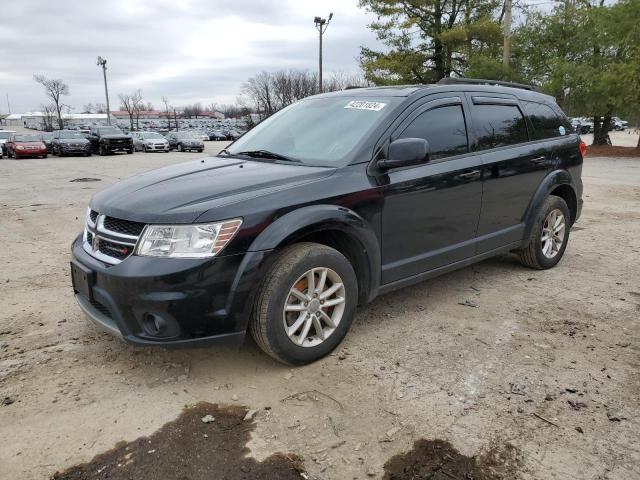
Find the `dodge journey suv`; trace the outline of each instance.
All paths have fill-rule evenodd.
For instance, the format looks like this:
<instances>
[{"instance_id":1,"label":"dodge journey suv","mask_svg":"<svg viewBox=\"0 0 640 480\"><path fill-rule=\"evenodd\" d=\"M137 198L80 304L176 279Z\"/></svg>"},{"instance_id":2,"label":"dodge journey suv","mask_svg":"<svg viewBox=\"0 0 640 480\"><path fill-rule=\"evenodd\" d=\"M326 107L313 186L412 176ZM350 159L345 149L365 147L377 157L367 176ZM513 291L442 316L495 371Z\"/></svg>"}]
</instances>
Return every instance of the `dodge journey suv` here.
<instances>
[{"instance_id":1,"label":"dodge journey suv","mask_svg":"<svg viewBox=\"0 0 640 480\"><path fill-rule=\"evenodd\" d=\"M581 171L585 147L554 100L528 86L480 80L445 80L435 85L351 89L310 97L285 108L241 137L217 155L174 165L129 178L96 194L89 203L84 232L73 242L71 268L75 297L82 310L99 326L133 344L171 346L242 343L247 330L266 353L288 364L306 364L331 352L347 334L356 309L382 294L497 255L513 252L525 266L542 270L556 266L565 252L571 227L580 215L582 204Z\"/></svg>"}]
</instances>

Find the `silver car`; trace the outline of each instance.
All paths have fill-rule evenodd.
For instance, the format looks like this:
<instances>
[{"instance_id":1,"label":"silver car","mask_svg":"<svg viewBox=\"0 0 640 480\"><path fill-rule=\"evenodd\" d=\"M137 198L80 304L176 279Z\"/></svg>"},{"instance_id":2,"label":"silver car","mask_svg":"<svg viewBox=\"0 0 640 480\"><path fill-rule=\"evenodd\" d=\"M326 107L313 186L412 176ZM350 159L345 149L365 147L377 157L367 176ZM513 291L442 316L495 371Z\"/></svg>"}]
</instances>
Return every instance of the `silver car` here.
<instances>
[{"instance_id":1,"label":"silver car","mask_svg":"<svg viewBox=\"0 0 640 480\"><path fill-rule=\"evenodd\" d=\"M168 152L170 148L168 140L160 134L155 132L132 132L135 151L154 152Z\"/></svg>"}]
</instances>

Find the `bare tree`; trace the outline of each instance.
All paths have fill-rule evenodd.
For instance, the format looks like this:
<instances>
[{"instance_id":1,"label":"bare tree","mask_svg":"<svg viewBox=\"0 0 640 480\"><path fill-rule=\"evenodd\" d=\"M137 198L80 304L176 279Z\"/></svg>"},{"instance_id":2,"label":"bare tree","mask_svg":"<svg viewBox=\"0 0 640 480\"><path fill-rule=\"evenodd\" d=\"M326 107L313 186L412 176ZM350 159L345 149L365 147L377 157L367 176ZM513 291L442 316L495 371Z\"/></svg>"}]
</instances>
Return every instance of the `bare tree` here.
<instances>
[{"instance_id":1,"label":"bare tree","mask_svg":"<svg viewBox=\"0 0 640 480\"><path fill-rule=\"evenodd\" d=\"M96 103L94 107L94 112L92 113L101 114L105 114L107 113L107 109L106 104L102 103Z\"/></svg>"},{"instance_id":2,"label":"bare tree","mask_svg":"<svg viewBox=\"0 0 640 480\"><path fill-rule=\"evenodd\" d=\"M139 89L131 94L119 94L119 98L121 103L120 109L125 110L128 114L130 121L130 129L134 131L134 117L136 120L136 125L138 124L140 113L140 108L142 96L141 90Z\"/></svg>"},{"instance_id":3,"label":"bare tree","mask_svg":"<svg viewBox=\"0 0 640 480\"><path fill-rule=\"evenodd\" d=\"M64 105L60 97L69 95L69 89L67 84L61 79L49 79L42 75L33 75L34 81L35 81L43 86L46 94L52 101L56 111L58 120L58 125L60 129L64 129L64 125L62 117L62 109Z\"/></svg>"},{"instance_id":4,"label":"bare tree","mask_svg":"<svg viewBox=\"0 0 640 480\"><path fill-rule=\"evenodd\" d=\"M94 113L95 108L92 103L87 103L89 104L85 104L82 108L82 112L81 113L89 114Z\"/></svg>"},{"instance_id":5,"label":"bare tree","mask_svg":"<svg viewBox=\"0 0 640 480\"><path fill-rule=\"evenodd\" d=\"M56 108L54 104L50 104L46 105L42 105L41 110L43 114L43 129L46 131L52 131L56 112Z\"/></svg>"},{"instance_id":6,"label":"bare tree","mask_svg":"<svg viewBox=\"0 0 640 480\"><path fill-rule=\"evenodd\" d=\"M167 118L168 129L171 130L171 120L172 112L174 109L173 107L169 105L169 101L166 96L162 96L162 101L164 105L164 109L166 120ZM177 122L176 124L176 131L177 129Z\"/></svg>"}]
</instances>

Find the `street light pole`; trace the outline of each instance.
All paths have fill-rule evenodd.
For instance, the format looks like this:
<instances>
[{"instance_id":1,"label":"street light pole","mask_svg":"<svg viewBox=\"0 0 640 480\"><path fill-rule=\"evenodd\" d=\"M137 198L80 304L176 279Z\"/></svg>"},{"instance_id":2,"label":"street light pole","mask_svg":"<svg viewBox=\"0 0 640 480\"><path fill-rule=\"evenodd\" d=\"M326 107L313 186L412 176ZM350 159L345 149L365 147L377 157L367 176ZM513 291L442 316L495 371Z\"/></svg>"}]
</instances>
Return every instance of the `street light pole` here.
<instances>
[{"instance_id":1,"label":"street light pole","mask_svg":"<svg viewBox=\"0 0 640 480\"><path fill-rule=\"evenodd\" d=\"M109 126L111 125L110 112L109 100L107 83L106 70L106 66L107 60L102 58L101 56L98 56L97 65L101 66L103 70L104 83L105 89L106 102L107 112L107 122Z\"/></svg>"},{"instance_id":2,"label":"street light pole","mask_svg":"<svg viewBox=\"0 0 640 480\"><path fill-rule=\"evenodd\" d=\"M331 12L327 20L320 17L315 17L314 20L315 25L319 32L319 92L322 93L323 91L323 60L322 56L323 50L323 35L327 28L333 16Z\"/></svg>"}]
</instances>

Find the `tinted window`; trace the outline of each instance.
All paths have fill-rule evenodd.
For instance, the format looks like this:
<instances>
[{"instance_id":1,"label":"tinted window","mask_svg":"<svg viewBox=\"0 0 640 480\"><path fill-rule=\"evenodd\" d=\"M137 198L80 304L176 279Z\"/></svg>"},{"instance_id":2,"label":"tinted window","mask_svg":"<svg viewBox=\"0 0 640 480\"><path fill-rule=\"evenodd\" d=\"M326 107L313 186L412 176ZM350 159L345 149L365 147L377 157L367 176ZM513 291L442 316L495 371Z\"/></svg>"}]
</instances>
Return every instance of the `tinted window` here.
<instances>
[{"instance_id":1,"label":"tinted window","mask_svg":"<svg viewBox=\"0 0 640 480\"><path fill-rule=\"evenodd\" d=\"M540 139L553 138L562 135L560 127L563 127L561 120L551 108L547 105L530 102L526 102L524 105L525 112L532 124L533 128L533 139Z\"/></svg>"},{"instance_id":2,"label":"tinted window","mask_svg":"<svg viewBox=\"0 0 640 480\"><path fill-rule=\"evenodd\" d=\"M430 147L430 158L433 160L460 154L468 152L467 133L463 111L461 105L441 107L424 112L413 120L402 133L399 138L422 138L428 140Z\"/></svg>"},{"instance_id":3,"label":"tinted window","mask_svg":"<svg viewBox=\"0 0 640 480\"><path fill-rule=\"evenodd\" d=\"M478 149L481 150L494 148L516 144L528 141L528 135L525 120L520 110L517 106L507 105L474 105L474 125L476 125L478 137Z\"/></svg>"}]
</instances>

